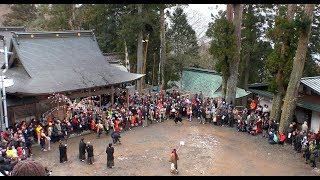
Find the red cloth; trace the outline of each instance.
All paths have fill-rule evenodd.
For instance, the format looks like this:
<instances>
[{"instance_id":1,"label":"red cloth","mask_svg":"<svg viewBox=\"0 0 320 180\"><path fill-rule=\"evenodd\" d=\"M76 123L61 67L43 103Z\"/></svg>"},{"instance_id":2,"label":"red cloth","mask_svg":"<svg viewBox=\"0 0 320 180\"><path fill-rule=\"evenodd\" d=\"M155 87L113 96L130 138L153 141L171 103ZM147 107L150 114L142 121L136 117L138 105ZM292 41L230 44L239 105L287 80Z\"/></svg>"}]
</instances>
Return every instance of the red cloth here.
<instances>
[{"instance_id":1,"label":"red cloth","mask_svg":"<svg viewBox=\"0 0 320 180\"><path fill-rule=\"evenodd\" d=\"M262 122L260 119L257 123L257 133L261 133L262 131Z\"/></svg>"},{"instance_id":2,"label":"red cloth","mask_svg":"<svg viewBox=\"0 0 320 180\"><path fill-rule=\"evenodd\" d=\"M279 133L280 137L280 142L284 142L286 139L286 137L283 133Z\"/></svg>"}]
</instances>

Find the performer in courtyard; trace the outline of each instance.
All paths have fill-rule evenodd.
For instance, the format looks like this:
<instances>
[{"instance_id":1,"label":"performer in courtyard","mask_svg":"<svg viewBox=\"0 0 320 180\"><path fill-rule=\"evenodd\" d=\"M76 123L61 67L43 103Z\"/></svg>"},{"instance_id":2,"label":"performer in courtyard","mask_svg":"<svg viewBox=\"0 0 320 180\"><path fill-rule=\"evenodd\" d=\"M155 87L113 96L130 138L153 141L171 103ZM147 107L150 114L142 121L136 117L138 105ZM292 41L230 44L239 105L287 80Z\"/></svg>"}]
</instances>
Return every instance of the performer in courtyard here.
<instances>
[{"instance_id":1,"label":"performer in courtyard","mask_svg":"<svg viewBox=\"0 0 320 180\"><path fill-rule=\"evenodd\" d=\"M178 174L178 167L177 162L179 159L176 149L173 149L171 153L169 162L171 162L171 173L176 174Z\"/></svg>"},{"instance_id":2,"label":"performer in courtyard","mask_svg":"<svg viewBox=\"0 0 320 180\"><path fill-rule=\"evenodd\" d=\"M109 143L108 147L106 148L107 160L107 166L108 168L112 168L114 165L114 154L113 156L114 152L114 148L112 147L112 143Z\"/></svg>"},{"instance_id":3,"label":"performer in courtyard","mask_svg":"<svg viewBox=\"0 0 320 180\"><path fill-rule=\"evenodd\" d=\"M59 147L60 157L60 163L64 163L68 161L67 156L67 145L62 143L61 139L59 142L60 143Z\"/></svg>"},{"instance_id":4,"label":"performer in courtyard","mask_svg":"<svg viewBox=\"0 0 320 180\"><path fill-rule=\"evenodd\" d=\"M84 142L84 138L82 137L79 143L79 159L83 162L84 162L86 158L86 154L85 156L86 152L86 143Z\"/></svg>"}]
</instances>

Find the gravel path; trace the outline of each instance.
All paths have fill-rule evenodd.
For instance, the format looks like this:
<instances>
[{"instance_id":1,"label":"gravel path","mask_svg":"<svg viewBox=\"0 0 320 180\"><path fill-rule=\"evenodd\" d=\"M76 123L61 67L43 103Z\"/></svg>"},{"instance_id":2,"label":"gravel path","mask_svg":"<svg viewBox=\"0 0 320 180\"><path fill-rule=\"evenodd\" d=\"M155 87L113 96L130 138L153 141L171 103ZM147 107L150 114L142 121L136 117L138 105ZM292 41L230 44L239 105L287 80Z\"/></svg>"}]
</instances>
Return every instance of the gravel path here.
<instances>
[{"instance_id":1,"label":"gravel path","mask_svg":"<svg viewBox=\"0 0 320 180\"><path fill-rule=\"evenodd\" d=\"M248 175L258 176L265 175L292 176L319 175L318 170L312 169L309 165L305 164L300 155L294 152L290 146L276 145L272 145L268 144L266 139L261 136L252 136L246 133L238 132L232 128L215 126L211 124L198 124L196 120L191 122L183 120L183 124L175 124L170 120L162 123L152 125L148 127L138 127L126 132L122 132L122 145L115 145L115 167L112 169L106 169L106 157L105 150L106 146L111 140L110 136L105 135L98 139L96 138L96 134L91 134L85 135L85 142L89 141L94 145L95 164L89 165L78 160L78 144L81 137L76 137L68 140L68 162L63 164L59 163L58 143L51 144L51 151L45 152L41 152L39 147L34 147L33 159L41 162L53 171L52 175L59 176L75 176L79 175L86 176L90 175L105 176L164 176L173 175L169 172L170 165L168 161L172 148L179 148L180 141L184 141L186 144L179 149L178 154L180 159L178 162L179 176L189 176L196 175L205 176L220 175L225 176Z\"/></svg>"}]
</instances>

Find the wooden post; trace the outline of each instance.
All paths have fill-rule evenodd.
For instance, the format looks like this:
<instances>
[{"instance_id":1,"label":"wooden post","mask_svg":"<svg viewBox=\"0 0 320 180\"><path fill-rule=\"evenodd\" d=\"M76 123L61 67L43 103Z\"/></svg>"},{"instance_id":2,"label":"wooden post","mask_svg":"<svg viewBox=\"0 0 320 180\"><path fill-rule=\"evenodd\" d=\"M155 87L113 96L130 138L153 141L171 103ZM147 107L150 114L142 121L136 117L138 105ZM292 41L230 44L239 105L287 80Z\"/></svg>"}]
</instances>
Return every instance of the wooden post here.
<instances>
[{"instance_id":1,"label":"wooden post","mask_svg":"<svg viewBox=\"0 0 320 180\"><path fill-rule=\"evenodd\" d=\"M14 109L12 107L13 117L14 122L16 122L16 117Z\"/></svg>"},{"instance_id":2,"label":"wooden post","mask_svg":"<svg viewBox=\"0 0 320 180\"><path fill-rule=\"evenodd\" d=\"M102 107L102 102L100 101L102 101L101 97L101 93L99 96L99 106L100 104L99 108L100 112L102 112L101 105Z\"/></svg>"},{"instance_id":3,"label":"wooden post","mask_svg":"<svg viewBox=\"0 0 320 180\"><path fill-rule=\"evenodd\" d=\"M129 99L129 90L130 89L126 88L126 94L127 106L129 107L130 104Z\"/></svg>"},{"instance_id":4,"label":"wooden post","mask_svg":"<svg viewBox=\"0 0 320 180\"><path fill-rule=\"evenodd\" d=\"M59 113L60 115L59 110L59 98L57 101L57 118L60 119L59 116L60 118Z\"/></svg>"},{"instance_id":5,"label":"wooden post","mask_svg":"<svg viewBox=\"0 0 320 180\"><path fill-rule=\"evenodd\" d=\"M152 79L152 89L153 91L154 81L154 76L155 62L156 58L155 57L155 53L153 54L154 58L153 66Z\"/></svg>"},{"instance_id":6,"label":"wooden post","mask_svg":"<svg viewBox=\"0 0 320 180\"><path fill-rule=\"evenodd\" d=\"M115 91L114 86L111 86L111 104L113 107L114 103L114 95Z\"/></svg>"},{"instance_id":7,"label":"wooden post","mask_svg":"<svg viewBox=\"0 0 320 180\"><path fill-rule=\"evenodd\" d=\"M40 119L39 108L39 104L38 103L34 103L35 107L35 117L36 119Z\"/></svg>"}]
</instances>

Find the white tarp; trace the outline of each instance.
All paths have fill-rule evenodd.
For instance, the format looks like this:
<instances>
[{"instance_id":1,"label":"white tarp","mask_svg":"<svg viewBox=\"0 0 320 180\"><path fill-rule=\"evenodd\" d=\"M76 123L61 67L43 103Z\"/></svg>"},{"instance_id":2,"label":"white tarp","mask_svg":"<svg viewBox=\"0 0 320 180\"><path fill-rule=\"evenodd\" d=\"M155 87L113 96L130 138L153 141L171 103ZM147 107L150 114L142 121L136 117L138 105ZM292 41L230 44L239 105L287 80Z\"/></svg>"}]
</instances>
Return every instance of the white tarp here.
<instances>
[{"instance_id":1,"label":"white tarp","mask_svg":"<svg viewBox=\"0 0 320 180\"><path fill-rule=\"evenodd\" d=\"M4 79L4 87L9 87L13 85L14 84L13 79ZM0 75L0 88L2 88L2 84L1 79L2 78Z\"/></svg>"}]
</instances>

